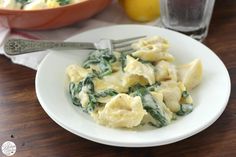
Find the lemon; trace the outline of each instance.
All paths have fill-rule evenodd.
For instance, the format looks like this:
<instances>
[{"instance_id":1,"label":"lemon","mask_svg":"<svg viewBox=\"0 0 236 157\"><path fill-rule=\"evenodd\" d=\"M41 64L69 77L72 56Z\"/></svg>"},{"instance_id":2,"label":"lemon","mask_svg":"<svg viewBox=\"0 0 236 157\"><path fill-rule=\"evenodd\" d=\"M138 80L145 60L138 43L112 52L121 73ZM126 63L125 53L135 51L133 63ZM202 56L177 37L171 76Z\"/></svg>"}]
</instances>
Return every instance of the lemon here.
<instances>
[{"instance_id":1,"label":"lemon","mask_svg":"<svg viewBox=\"0 0 236 157\"><path fill-rule=\"evenodd\" d=\"M160 7L159 0L119 0L120 3L123 7L127 15L133 20L141 22L146 22L151 21L159 17L160 13Z\"/></svg>"},{"instance_id":2,"label":"lemon","mask_svg":"<svg viewBox=\"0 0 236 157\"><path fill-rule=\"evenodd\" d=\"M196 59L191 62L187 64L181 65L177 67L177 71L178 79L183 82L183 83L187 89L188 90L190 90L197 86L201 81L202 79L202 64L200 60L201 59Z\"/></svg>"}]
</instances>

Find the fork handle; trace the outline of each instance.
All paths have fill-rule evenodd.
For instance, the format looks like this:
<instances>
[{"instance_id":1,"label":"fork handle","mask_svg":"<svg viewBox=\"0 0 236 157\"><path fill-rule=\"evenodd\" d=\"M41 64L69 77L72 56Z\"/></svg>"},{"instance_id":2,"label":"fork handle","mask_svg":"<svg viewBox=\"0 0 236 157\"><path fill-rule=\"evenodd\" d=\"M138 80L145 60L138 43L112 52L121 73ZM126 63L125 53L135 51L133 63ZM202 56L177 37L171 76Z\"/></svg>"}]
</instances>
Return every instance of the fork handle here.
<instances>
[{"instance_id":1,"label":"fork handle","mask_svg":"<svg viewBox=\"0 0 236 157\"><path fill-rule=\"evenodd\" d=\"M96 48L95 44L94 43L84 42L64 42L54 41L38 40L34 40L16 39L10 39L5 43L4 48L4 50L6 54L11 55L16 55L28 53L33 52L41 51L54 48L73 49L86 49L95 50Z\"/></svg>"}]
</instances>

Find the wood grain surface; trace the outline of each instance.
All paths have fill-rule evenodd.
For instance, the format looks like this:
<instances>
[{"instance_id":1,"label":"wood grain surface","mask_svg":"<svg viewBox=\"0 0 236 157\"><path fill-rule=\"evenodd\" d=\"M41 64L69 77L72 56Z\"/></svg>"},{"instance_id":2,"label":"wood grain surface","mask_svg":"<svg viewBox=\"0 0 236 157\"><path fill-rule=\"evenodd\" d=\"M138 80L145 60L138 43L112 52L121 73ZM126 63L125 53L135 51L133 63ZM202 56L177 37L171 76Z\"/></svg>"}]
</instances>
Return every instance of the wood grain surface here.
<instances>
[{"instance_id":1,"label":"wood grain surface","mask_svg":"<svg viewBox=\"0 0 236 157\"><path fill-rule=\"evenodd\" d=\"M65 130L54 122L44 111L38 101L35 92L35 71L18 65L13 64L10 60L3 56L0 56L0 145L4 142L8 140L15 142L17 147L16 157L96 157L100 156L105 157L121 157L125 156L148 157L160 156L165 157L169 156L186 157L236 157L236 0L217 0L215 7L208 37L204 43L216 53L222 60L228 69L231 79L232 86L230 99L227 107L223 114L215 123L205 130L200 133L182 141L167 145L158 147L142 148L124 148L108 146L89 141L79 137ZM0 156L4 155L0 151Z\"/></svg>"}]
</instances>

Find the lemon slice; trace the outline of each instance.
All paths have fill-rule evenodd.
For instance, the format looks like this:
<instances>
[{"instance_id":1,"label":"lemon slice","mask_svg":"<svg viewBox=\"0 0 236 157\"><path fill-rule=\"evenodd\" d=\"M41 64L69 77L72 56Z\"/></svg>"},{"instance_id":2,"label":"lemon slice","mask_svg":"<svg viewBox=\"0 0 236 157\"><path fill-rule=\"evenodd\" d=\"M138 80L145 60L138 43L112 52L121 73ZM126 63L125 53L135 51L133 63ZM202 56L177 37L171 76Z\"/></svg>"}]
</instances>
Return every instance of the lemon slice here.
<instances>
[{"instance_id":1,"label":"lemon slice","mask_svg":"<svg viewBox=\"0 0 236 157\"><path fill-rule=\"evenodd\" d=\"M136 21L142 22L146 22L151 21L157 18L160 14L160 9L159 0L147 0L149 1L143 0L119 0L119 2L124 9L127 15L132 19Z\"/></svg>"},{"instance_id":2,"label":"lemon slice","mask_svg":"<svg viewBox=\"0 0 236 157\"><path fill-rule=\"evenodd\" d=\"M178 80L183 82L183 83L187 89L188 90L190 90L197 86L201 81L202 79L202 64L200 60L201 59L196 59L191 62L190 63L181 65L177 67L177 70Z\"/></svg>"}]
</instances>

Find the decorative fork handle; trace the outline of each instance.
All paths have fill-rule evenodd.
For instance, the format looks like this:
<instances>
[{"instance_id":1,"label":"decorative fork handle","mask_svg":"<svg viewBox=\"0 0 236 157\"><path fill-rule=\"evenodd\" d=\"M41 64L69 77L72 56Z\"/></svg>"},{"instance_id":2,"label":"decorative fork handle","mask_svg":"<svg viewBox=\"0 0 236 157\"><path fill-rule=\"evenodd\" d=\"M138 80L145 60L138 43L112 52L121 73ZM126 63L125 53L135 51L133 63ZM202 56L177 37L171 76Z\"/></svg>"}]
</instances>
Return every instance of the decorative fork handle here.
<instances>
[{"instance_id":1,"label":"decorative fork handle","mask_svg":"<svg viewBox=\"0 0 236 157\"><path fill-rule=\"evenodd\" d=\"M16 55L28 53L33 52L41 51L54 48L73 49L88 49L93 50L97 49L94 43L84 42L66 42L39 40L34 40L16 39L10 39L5 43L4 47L5 53L9 55Z\"/></svg>"}]
</instances>

